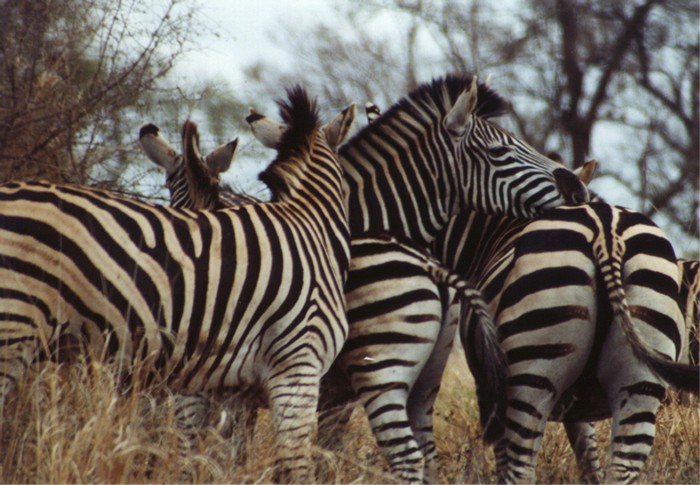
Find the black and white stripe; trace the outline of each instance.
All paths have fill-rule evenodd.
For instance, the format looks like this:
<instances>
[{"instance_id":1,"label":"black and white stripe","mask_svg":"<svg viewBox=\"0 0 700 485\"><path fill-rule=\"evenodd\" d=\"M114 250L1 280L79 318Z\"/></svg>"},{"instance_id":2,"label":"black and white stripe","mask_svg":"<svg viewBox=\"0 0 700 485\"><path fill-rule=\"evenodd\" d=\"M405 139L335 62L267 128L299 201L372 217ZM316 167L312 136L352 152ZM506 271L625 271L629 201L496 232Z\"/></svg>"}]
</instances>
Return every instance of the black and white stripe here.
<instances>
[{"instance_id":1,"label":"black and white stripe","mask_svg":"<svg viewBox=\"0 0 700 485\"><path fill-rule=\"evenodd\" d=\"M505 389L505 358L499 347L495 326L485 310L485 303L468 283L419 250L385 235L352 238L350 270L345 290L348 309L349 334L347 342L337 362L322 381L320 437L327 444L332 443L339 429L338 420L348 422L350 409L347 404L359 398L365 405L373 431L396 476L408 482L438 481L436 451L432 427L432 406L437 395L441 376L459 322L443 320L444 307L454 301L461 302L465 308L473 306L482 317L475 339L485 361L477 367L483 372L476 377L483 392L493 396ZM199 170L187 163L178 172L185 182L168 177L167 181L188 188L181 192L184 198L173 202L201 209L200 204L208 199L214 207L218 203L205 196L194 202L188 199L189 194L208 192L217 179L212 176L197 178L191 174ZM179 414L188 417L181 422L187 436L194 436L190 423L201 424L203 415L209 412L201 399L181 399ZM229 204L231 199L222 199L220 203Z\"/></svg>"},{"instance_id":2,"label":"black and white stripe","mask_svg":"<svg viewBox=\"0 0 700 485\"><path fill-rule=\"evenodd\" d=\"M320 128L316 108L302 89L289 90L289 99L279 105L286 127L276 146L279 154L262 175L273 191L275 201L231 210L192 212L153 205L84 187L33 182L4 184L0 189L0 294L2 298L0 385L3 395L21 378L28 365L43 354L55 354L57 345L66 337L77 337L98 354L106 353L128 374L136 360L152 378L162 380L175 392L187 395L206 390L256 389L271 407L281 465L293 481L310 481L307 455L314 426L320 377L329 367L348 336L343 291L349 259L348 226L341 193L342 175L336 155L326 138L342 139L334 129L336 122ZM185 157L199 158L194 124L185 125ZM354 109L338 115L343 120L354 117Z\"/></svg>"},{"instance_id":3,"label":"black and white stripe","mask_svg":"<svg viewBox=\"0 0 700 485\"><path fill-rule=\"evenodd\" d=\"M592 425L580 421L613 417L611 454L605 474L605 481L633 481L649 452L654 433L654 417L667 383L697 392L698 370L674 364L682 355L687 334L678 304L678 271L672 247L660 230L640 213L602 203L592 204L549 211L532 223L517 221L509 225L507 219L486 217L475 214L452 223L449 233L438 238L437 254L454 259L454 267L463 273L480 275L479 286L494 313L510 368L509 403L505 438L498 448L499 480L533 482L535 458L547 419L564 420L585 478L599 480L599 465L592 440ZM472 246L468 252L460 242L484 233L504 242L493 255Z\"/></svg>"},{"instance_id":4,"label":"black and white stripe","mask_svg":"<svg viewBox=\"0 0 700 485\"><path fill-rule=\"evenodd\" d=\"M347 184L346 199L352 235L369 232L387 232L426 247L452 216L464 210L472 210L492 214L510 214L527 218L533 217L543 210L571 202L587 200L587 191L576 175L534 149L494 123L489 119L507 112L509 104L490 88L469 76L447 76L421 86L391 107L386 113L367 126L340 148L339 153Z\"/></svg>"},{"instance_id":5,"label":"black and white stripe","mask_svg":"<svg viewBox=\"0 0 700 485\"><path fill-rule=\"evenodd\" d=\"M587 198L586 189L574 174L534 150L487 119L506 111L507 103L490 89L467 76L449 76L422 86L394 106L384 115L345 144L339 152L347 183L346 200L350 218L351 232L355 237L366 232L388 233L411 241L419 246L426 246L452 215L470 208L496 213L507 212L531 217L544 209L570 201L578 201ZM274 136L276 129L264 127L260 137Z\"/></svg>"}]
</instances>

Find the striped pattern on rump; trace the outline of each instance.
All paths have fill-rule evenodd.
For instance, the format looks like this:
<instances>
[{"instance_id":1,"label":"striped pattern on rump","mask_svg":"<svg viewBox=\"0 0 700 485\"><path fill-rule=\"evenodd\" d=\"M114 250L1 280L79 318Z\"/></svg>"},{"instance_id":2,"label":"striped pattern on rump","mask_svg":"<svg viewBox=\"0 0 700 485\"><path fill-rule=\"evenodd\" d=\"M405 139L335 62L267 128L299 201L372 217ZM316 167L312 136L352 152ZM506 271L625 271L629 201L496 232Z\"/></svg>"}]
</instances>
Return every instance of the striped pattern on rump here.
<instances>
[{"instance_id":1,"label":"striped pattern on rump","mask_svg":"<svg viewBox=\"0 0 700 485\"><path fill-rule=\"evenodd\" d=\"M605 481L627 481L635 478L650 449L654 431L653 419L666 385L698 390L698 371L675 363L681 356L687 336L678 302L678 271L672 247L660 230L647 218L636 212L602 203L550 210L509 239L498 254L474 266L475 255L458 255L457 262L481 274L480 288L494 313L510 367L509 407L505 439L497 447L499 480L533 482L535 460L546 420L552 419L564 420L573 441L590 431L587 424L570 422L613 416L613 441ZM445 239L463 237L470 229L456 223ZM482 234L485 223L472 223ZM578 456L584 467L587 459L583 453ZM445 243L440 248L455 247Z\"/></svg>"}]
</instances>

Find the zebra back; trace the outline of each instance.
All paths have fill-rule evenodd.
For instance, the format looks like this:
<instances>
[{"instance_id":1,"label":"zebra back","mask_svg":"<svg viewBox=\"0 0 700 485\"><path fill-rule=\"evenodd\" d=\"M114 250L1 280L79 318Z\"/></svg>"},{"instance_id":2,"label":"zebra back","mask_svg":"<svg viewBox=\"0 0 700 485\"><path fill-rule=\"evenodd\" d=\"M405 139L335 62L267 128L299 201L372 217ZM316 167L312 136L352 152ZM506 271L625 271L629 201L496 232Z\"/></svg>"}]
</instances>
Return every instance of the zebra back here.
<instances>
[{"instance_id":1,"label":"zebra back","mask_svg":"<svg viewBox=\"0 0 700 485\"><path fill-rule=\"evenodd\" d=\"M602 418L611 413L614 419L612 443L614 457L608 466L605 481L634 479L648 453L653 433L653 417L664 392L664 383L685 389L698 387L698 369L675 363L683 351L685 334L678 304L678 271L672 247L660 230L647 218L636 212L602 203L591 203L586 205L553 209L524 227L515 242L510 262L498 268L479 286L494 313L510 368L509 410L505 441L497 447L499 480L534 480L534 462L546 419L565 419L573 444L589 427L572 426L567 422ZM597 475L598 461L581 462L590 458L586 446L577 453L584 474ZM629 419L625 426L618 424Z\"/></svg>"}]
</instances>

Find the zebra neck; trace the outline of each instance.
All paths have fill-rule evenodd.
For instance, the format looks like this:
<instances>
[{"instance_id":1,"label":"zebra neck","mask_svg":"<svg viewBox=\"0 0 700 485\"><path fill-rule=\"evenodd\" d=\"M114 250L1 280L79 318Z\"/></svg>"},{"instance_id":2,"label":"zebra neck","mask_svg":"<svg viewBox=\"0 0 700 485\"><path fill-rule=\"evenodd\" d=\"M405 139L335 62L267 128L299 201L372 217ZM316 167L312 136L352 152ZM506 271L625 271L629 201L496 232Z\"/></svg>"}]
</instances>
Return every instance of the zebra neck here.
<instances>
[{"instance_id":1,"label":"zebra neck","mask_svg":"<svg viewBox=\"0 0 700 485\"><path fill-rule=\"evenodd\" d=\"M184 168L184 165L181 163L171 172L167 175L165 184L169 191L170 195L170 205L175 208L186 209L194 207L191 202L190 189L188 185Z\"/></svg>"},{"instance_id":2,"label":"zebra neck","mask_svg":"<svg viewBox=\"0 0 700 485\"><path fill-rule=\"evenodd\" d=\"M398 153L392 158L364 158L351 150L341 153L341 163L345 172L345 206L348 212L350 232L353 236L369 232L375 233L384 232L410 241L419 246L427 247L447 222L455 206L456 192L454 184L448 184L435 175L441 171L429 168L427 163L415 164L409 168L402 162L403 156Z\"/></svg>"},{"instance_id":3,"label":"zebra neck","mask_svg":"<svg viewBox=\"0 0 700 485\"><path fill-rule=\"evenodd\" d=\"M303 166L297 163L279 163L265 171L264 179L272 193L272 202L284 205L287 213L295 212L297 217L316 227L316 234L326 239L325 246L332 248L332 259L330 264L345 275L349 257L349 235L346 210L342 196L342 177L340 167L332 163L318 163L312 156Z\"/></svg>"}]
</instances>

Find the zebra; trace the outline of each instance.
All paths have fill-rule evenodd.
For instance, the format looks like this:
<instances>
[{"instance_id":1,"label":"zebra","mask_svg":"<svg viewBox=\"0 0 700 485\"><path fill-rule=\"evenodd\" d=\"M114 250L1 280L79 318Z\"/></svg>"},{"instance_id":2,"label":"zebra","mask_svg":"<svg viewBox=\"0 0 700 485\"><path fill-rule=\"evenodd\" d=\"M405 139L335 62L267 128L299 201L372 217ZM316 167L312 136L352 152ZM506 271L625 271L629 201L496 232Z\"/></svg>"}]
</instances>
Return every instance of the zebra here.
<instances>
[{"instance_id":1,"label":"zebra","mask_svg":"<svg viewBox=\"0 0 700 485\"><path fill-rule=\"evenodd\" d=\"M505 375L499 374L505 367L505 358L499 347L494 325L479 294L470 289L470 284L421 251L386 235L367 235L351 239L350 271L345 289L348 312L349 334L338 361L322 380L320 435L328 441L335 426L336 407L342 409L341 423L349 420L347 403L359 398L365 405L377 442L388 457L394 474L406 481L437 482L436 451L432 429L432 405L436 396L444 362L452 344L452 338L440 343L439 335L444 335L443 302L460 298L465 308L472 304L482 318L474 338L482 350L480 368L484 371L476 377L482 394L489 393L494 400L504 393ZM217 204L211 197L198 197L196 203L189 199L189 195L210 191L219 174L209 174L201 178L192 176L191 172L201 173L203 169L184 162L162 137L154 125L146 125L139 133L147 155L155 162L168 153L180 166L176 171L179 178L167 177L166 184L185 188L170 200L173 206L188 205L200 210L211 207L198 205L206 199L212 206ZM192 439L195 428L207 423L202 416L210 413L204 399L188 399L179 402L178 415L182 415L186 434ZM253 418L248 417L244 441L250 441ZM220 203L235 205L230 198ZM394 344L390 347L386 346L387 338Z\"/></svg>"},{"instance_id":2,"label":"zebra","mask_svg":"<svg viewBox=\"0 0 700 485\"><path fill-rule=\"evenodd\" d=\"M361 130L339 149L339 157L345 176L344 193L351 235L355 236L367 233L386 233L422 248L426 248L451 216L467 209L532 217L546 209L570 202L581 202L587 199L587 189L573 173L535 150L495 124L490 119L507 111L509 104L495 92L469 75L449 75L421 85L398 102L375 122ZM502 413L497 412L495 418L489 420L492 432L487 431L487 436L498 435ZM264 139L276 132L274 125L265 123L259 131L259 136ZM454 333L444 337L451 341Z\"/></svg>"},{"instance_id":3,"label":"zebra","mask_svg":"<svg viewBox=\"0 0 700 485\"><path fill-rule=\"evenodd\" d=\"M427 248L452 217L465 210L532 218L546 209L569 203L587 201L588 191L575 174L535 150L495 124L490 119L509 111L509 104L490 88L468 75L449 75L423 84L393 105L386 113L364 128L339 148L339 157L345 174L346 188L345 192L351 235L367 232L385 232L411 241L418 246ZM487 437L497 436L503 430L503 413L497 405L485 433ZM452 326L446 326L445 340L453 340ZM478 355L478 348L466 351L467 356ZM464 345L473 345L471 338Z\"/></svg>"},{"instance_id":4,"label":"zebra","mask_svg":"<svg viewBox=\"0 0 700 485\"><path fill-rule=\"evenodd\" d=\"M491 218L476 214L453 221L434 248L440 260L454 258L452 268L465 275L479 274L479 286L496 320L502 344L508 357L510 373L508 417L504 439L496 446L499 481L533 481L535 457L547 419L563 420L581 468L582 477L598 481L600 469L592 439L592 425L582 421L613 416L612 444L604 481L634 481L651 447L654 431L654 416L664 392L664 382L698 393L698 369L674 364L682 354L686 335L678 302L678 267L672 246L654 223L639 213L597 201L581 205L550 210L533 222L510 222L505 218ZM469 240L471 234L490 234L488 249L460 246L460 241Z\"/></svg>"},{"instance_id":5,"label":"zebra","mask_svg":"<svg viewBox=\"0 0 700 485\"><path fill-rule=\"evenodd\" d=\"M436 239L435 245L443 244L443 247L434 247L435 253L444 257L448 254L472 260L467 266L463 260L459 267L468 274L478 273L478 268L497 256L512 245L521 231L531 221L520 219L491 217L476 213L471 214L478 222L466 230L462 227L450 227L456 223L469 220L464 213L451 220L447 227L447 232L451 237ZM590 477L590 471L600 469L595 446L594 435L595 429L592 424L585 422L568 422L565 427L582 469L582 477ZM578 176L586 185L590 182L597 165L596 160L591 160L578 170ZM374 104L369 102L365 105L368 123L373 123L381 114L381 110ZM562 164L562 159L558 154L550 153L548 157ZM479 372L478 368L470 364L470 370L474 373ZM401 344L394 344L397 353L401 353ZM466 341L467 337L463 336L461 340ZM451 256L445 258L450 261Z\"/></svg>"},{"instance_id":6,"label":"zebra","mask_svg":"<svg viewBox=\"0 0 700 485\"><path fill-rule=\"evenodd\" d=\"M294 482L310 481L309 447L315 422L320 377L330 366L347 337L343 287L347 273L349 254L347 218L342 198L342 176L334 144L343 139L355 113L354 104L321 127L315 102L299 87L287 89L287 100L277 102L286 126L276 145L277 156L260 177L274 193L272 202L206 212L173 209L134 200L93 188L37 182L8 183L0 187L0 291L3 307L0 335L3 358L0 362L0 399L18 382L32 361L64 352L56 347L67 337L77 338L96 355L104 354L114 360L123 374L130 374L138 363L149 380L164 383L173 391L185 395L201 391L251 388L269 403L274 427L280 473ZM185 122L183 156L200 159L194 122Z\"/></svg>"}]
</instances>

